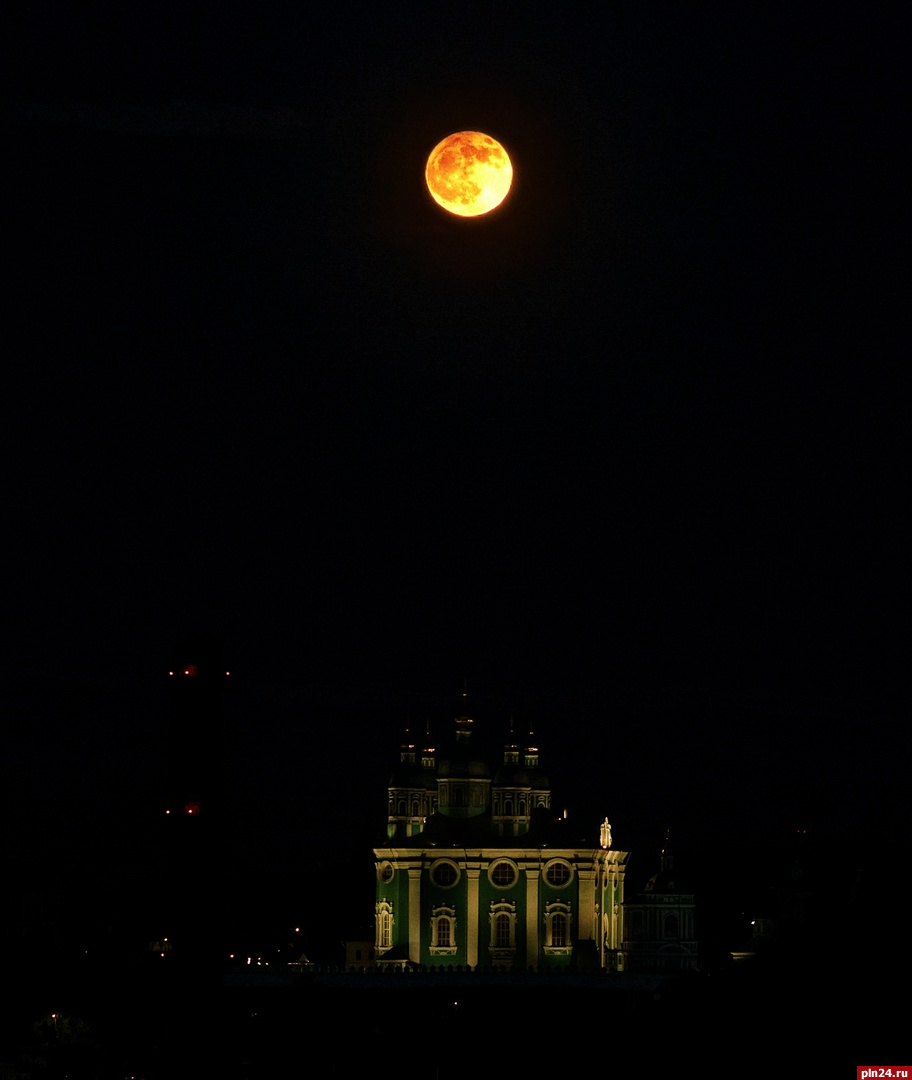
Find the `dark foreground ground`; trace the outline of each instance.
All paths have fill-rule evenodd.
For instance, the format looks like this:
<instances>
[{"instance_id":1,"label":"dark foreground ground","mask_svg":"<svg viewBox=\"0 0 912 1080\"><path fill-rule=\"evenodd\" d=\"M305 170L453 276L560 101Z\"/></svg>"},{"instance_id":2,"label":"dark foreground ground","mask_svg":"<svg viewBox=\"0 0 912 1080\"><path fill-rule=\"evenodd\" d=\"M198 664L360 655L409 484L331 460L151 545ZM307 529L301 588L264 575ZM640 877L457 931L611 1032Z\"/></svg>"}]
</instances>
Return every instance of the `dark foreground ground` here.
<instances>
[{"instance_id":1,"label":"dark foreground ground","mask_svg":"<svg viewBox=\"0 0 912 1080\"><path fill-rule=\"evenodd\" d=\"M758 1060L768 1065L818 1061L824 1042L829 1056L864 1058L876 1049L898 1048L902 995L891 980L889 963L851 968L849 955L812 956L804 949L804 956L767 956L736 968L633 987L629 980L606 977L498 978L461 975L450 980L420 975L388 978L303 976L296 981L225 981L172 966L168 972L135 972L118 980L70 985L66 1012L34 1021L29 986L5 1013L0 1048L1 1076L110 1080L129 1077L156 1080L201 1076L245 1080L289 1076L361 1077L374 1068L423 1080L447 1080L477 1068L483 1076L514 1067L560 1072L592 1067L600 1073L674 1075L685 1065L738 1069Z\"/></svg>"}]
</instances>

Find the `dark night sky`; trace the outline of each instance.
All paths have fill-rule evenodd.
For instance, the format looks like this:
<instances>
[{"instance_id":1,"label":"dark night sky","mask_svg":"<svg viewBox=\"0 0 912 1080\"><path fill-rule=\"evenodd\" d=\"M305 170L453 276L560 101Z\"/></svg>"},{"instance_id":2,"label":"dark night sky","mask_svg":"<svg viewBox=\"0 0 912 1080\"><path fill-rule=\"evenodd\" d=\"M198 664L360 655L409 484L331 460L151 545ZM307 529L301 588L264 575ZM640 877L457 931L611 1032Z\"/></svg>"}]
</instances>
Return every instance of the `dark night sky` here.
<instances>
[{"instance_id":1,"label":"dark night sky","mask_svg":"<svg viewBox=\"0 0 912 1080\"><path fill-rule=\"evenodd\" d=\"M904 577L897 534L900 503L899 272L891 94L898 81L883 26L837 25L807 12L697 15L673 5L588 19L486 12L482 21L381 10L365 19L344 3L316 16L287 3L248 15L94 17L30 7L13 32L3 131L7 159L5 336L5 669L17 720L14 760L57 809L67 796L57 781L79 761L103 786L145 768L166 706L161 677L184 634L219 633L238 683L253 777L279 801L300 775L289 763L337 761L365 748L353 775L375 784L356 817L382 812L384 771L372 757L399 738L398 716L441 721L464 676L493 714L534 717L567 802L577 800L566 772L583 758L583 781L615 786L599 803L618 824L648 810L719 834L734 819L756 830L770 815L873 823L869 782L898 779ZM476 127L501 138L514 160L518 183L503 210L477 222L446 220L422 187L425 154L446 133Z\"/></svg>"}]
</instances>

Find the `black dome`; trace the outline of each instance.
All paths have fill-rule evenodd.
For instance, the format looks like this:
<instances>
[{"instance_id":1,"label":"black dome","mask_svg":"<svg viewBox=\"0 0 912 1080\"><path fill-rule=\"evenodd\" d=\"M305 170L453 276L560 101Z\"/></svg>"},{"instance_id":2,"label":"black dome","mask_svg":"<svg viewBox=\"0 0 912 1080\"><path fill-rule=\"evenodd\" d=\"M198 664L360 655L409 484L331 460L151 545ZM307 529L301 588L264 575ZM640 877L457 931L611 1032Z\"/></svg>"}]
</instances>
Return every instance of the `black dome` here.
<instances>
[{"instance_id":1,"label":"black dome","mask_svg":"<svg viewBox=\"0 0 912 1080\"><path fill-rule=\"evenodd\" d=\"M523 767L516 764L505 764L497 772L494 779L495 786L531 788L532 784L532 779L529 774Z\"/></svg>"},{"instance_id":2,"label":"black dome","mask_svg":"<svg viewBox=\"0 0 912 1080\"><path fill-rule=\"evenodd\" d=\"M465 748L458 746L447 757L440 762L438 774L441 778L462 779L486 779L490 777L490 771L488 765L484 760L473 755Z\"/></svg>"},{"instance_id":3,"label":"black dome","mask_svg":"<svg viewBox=\"0 0 912 1080\"><path fill-rule=\"evenodd\" d=\"M393 769L387 787L396 788L422 789L437 786L432 773L413 762L405 761L397 764Z\"/></svg>"}]
</instances>

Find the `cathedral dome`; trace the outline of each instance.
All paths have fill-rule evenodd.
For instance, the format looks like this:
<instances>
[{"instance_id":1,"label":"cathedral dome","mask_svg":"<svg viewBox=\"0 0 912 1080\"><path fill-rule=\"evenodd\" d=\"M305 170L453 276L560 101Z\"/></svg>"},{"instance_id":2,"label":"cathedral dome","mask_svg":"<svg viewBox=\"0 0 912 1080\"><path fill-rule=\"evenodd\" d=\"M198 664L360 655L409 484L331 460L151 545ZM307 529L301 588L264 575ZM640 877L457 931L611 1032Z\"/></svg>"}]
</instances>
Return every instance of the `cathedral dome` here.
<instances>
[{"instance_id":1,"label":"cathedral dome","mask_svg":"<svg viewBox=\"0 0 912 1080\"><path fill-rule=\"evenodd\" d=\"M490 772L487 762L469 753L468 748L458 744L453 752L440 762L438 773L440 778L461 779L490 779Z\"/></svg>"},{"instance_id":2,"label":"cathedral dome","mask_svg":"<svg viewBox=\"0 0 912 1080\"><path fill-rule=\"evenodd\" d=\"M663 852L661 859L661 869L650 878L645 887L644 891L648 893L668 893L681 892L688 893L692 892L692 887L690 882L678 872L674 868L672 856Z\"/></svg>"},{"instance_id":3,"label":"cathedral dome","mask_svg":"<svg viewBox=\"0 0 912 1080\"><path fill-rule=\"evenodd\" d=\"M494 778L494 786L520 788L528 788L532 786L532 778L526 769L517 764L505 764L499 769Z\"/></svg>"},{"instance_id":4,"label":"cathedral dome","mask_svg":"<svg viewBox=\"0 0 912 1080\"><path fill-rule=\"evenodd\" d=\"M433 776L430 772L414 762L408 761L401 761L394 766L389 779L388 787L395 788L421 789L435 786L435 781Z\"/></svg>"}]
</instances>

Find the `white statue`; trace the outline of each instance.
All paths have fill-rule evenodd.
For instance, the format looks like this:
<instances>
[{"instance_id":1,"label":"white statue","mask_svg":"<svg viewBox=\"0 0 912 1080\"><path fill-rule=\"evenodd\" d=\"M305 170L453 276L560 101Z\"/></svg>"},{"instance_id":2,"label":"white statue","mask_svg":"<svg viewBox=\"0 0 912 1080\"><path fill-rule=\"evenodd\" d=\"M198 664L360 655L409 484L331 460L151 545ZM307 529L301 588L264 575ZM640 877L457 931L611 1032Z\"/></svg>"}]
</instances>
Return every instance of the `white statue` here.
<instances>
[{"instance_id":1,"label":"white statue","mask_svg":"<svg viewBox=\"0 0 912 1080\"><path fill-rule=\"evenodd\" d=\"M606 850L610 848L611 844L611 828L607 817L606 817L600 828L600 843L602 848Z\"/></svg>"}]
</instances>

